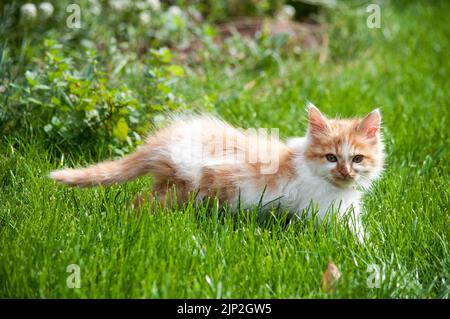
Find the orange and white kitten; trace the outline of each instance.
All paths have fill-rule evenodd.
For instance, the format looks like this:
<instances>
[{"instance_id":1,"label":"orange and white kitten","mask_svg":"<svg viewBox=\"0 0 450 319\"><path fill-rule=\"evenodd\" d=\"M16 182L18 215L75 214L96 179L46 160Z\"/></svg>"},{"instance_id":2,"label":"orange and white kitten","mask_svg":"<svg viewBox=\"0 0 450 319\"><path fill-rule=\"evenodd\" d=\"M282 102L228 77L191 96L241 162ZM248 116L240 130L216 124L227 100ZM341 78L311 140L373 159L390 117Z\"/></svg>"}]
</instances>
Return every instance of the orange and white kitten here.
<instances>
[{"instance_id":1,"label":"orange and white kitten","mask_svg":"<svg viewBox=\"0 0 450 319\"><path fill-rule=\"evenodd\" d=\"M226 203L233 208L258 206L268 208L280 205L297 215L305 213L310 215L313 209L318 210L318 217L322 219L331 208L340 215L351 213L350 226L361 241L365 236L360 222L361 200L363 193L382 172L384 157L382 137L380 131L381 116L378 108L363 118L343 119L327 119L312 103L308 107L309 123L306 137L288 139L286 144L275 138L249 130L245 131L237 129L218 119L210 116L192 116L174 118L171 123L147 138L146 142L133 153L119 160L105 162L85 168L53 171L50 175L54 180L68 185L81 187L110 184L127 181L148 173L155 178L154 196L161 200L174 186L179 203L187 200L195 193L197 201L216 194L220 203Z\"/></svg>"}]
</instances>

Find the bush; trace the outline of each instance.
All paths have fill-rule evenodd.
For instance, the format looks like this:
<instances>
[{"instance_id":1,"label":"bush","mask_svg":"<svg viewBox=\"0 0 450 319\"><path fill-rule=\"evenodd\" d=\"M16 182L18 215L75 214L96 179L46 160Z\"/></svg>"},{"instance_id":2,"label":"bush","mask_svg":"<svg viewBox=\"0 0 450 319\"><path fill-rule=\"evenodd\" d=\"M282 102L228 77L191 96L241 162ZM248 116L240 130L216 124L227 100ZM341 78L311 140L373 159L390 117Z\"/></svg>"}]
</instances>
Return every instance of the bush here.
<instances>
[{"instance_id":1,"label":"bush","mask_svg":"<svg viewBox=\"0 0 450 319\"><path fill-rule=\"evenodd\" d=\"M110 88L107 74L98 68L98 55L93 51L87 51L81 68L77 68L74 59L65 55L62 45L48 38L45 42L45 56L43 60L38 59L37 67L26 71L24 83L10 83L7 90L8 100L0 115L2 128L5 133L11 133L23 127L23 122L31 122L34 130L42 131L49 143L60 146L101 141L111 143L119 154L139 142L155 113L165 109L164 104L177 108L182 102L174 97L170 85L176 78L184 75L183 67L171 64L171 55L168 49L153 50L143 73L142 89L152 95L145 95L146 100L142 101L125 85Z\"/></svg>"}]
</instances>

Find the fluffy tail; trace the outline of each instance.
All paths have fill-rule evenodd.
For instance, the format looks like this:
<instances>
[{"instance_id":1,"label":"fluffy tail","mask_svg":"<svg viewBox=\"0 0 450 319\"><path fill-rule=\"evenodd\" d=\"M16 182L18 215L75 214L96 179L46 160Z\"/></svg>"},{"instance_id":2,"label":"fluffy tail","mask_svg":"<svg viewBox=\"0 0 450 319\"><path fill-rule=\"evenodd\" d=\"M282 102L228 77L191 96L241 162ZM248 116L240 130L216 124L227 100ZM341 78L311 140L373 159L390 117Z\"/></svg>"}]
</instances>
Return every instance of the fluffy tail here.
<instances>
[{"instance_id":1,"label":"fluffy tail","mask_svg":"<svg viewBox=\"0 0 450 319\"><path fill-rule=\"evenodd\" d=\"M137 151L117 161L109 161L90 166L85 168L77 169L66 169L54 171L49 174L50 177L56 181L71 186L86 187L100 185L111 185L109 184L124 182L135 178L148 172L148 160L144 149L138 149Z\"/></svg>"}]
</instances>

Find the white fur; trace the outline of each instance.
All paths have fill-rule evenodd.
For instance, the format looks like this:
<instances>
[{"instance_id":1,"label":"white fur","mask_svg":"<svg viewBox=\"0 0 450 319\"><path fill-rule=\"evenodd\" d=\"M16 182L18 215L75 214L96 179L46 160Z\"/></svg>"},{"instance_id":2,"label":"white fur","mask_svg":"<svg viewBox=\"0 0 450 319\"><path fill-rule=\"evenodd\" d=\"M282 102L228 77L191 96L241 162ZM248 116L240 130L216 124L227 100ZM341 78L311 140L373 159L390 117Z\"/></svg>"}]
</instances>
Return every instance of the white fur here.
<instances>
[{"instance_id":1,"label":"white fur","mask_svg":"<svg viewBox=\"0 0 450 319\"><path fill-rule=\"evenodd\" d=\"M327 212L333 211L338 213L342 217L346 214L351 214L348 219L350 227L355 233L360 241L364 241L364 232L360 220L362 192L355 188L339 188L330 183L323 178L329 171L334 164L330 163L319 166L312 162L307 160L304 154L305 146L306 148L307 138L296 138L294 141L288 140L288 144L295 152L295 158L296 168L299 178L292 182L287 183L283 191L286 195L285 199L286 205L298 214L307 213L309 217L315 209L316 210L318 219L322 219L326 216Z\"/></svg>"},{"instance_id":2,"label":"white fur","mask_svg":"<svg viewBox=\"0 0 450 319\"><path fill-rule=\"evenodd\" d=\"M338 213L342 215L352 207L358 206L362 193L358 190L351 188L347 189L339 188L333 185L320 176L325 171L330 171L328 165L332 166L332 163L324 165L318 166L307 160L303 154L307 142L306 138L297 138L294 140L288 140L288 144L295 152L295 161L297 173L299 177L293 181L287 182L282 189L283 201L292 210L300 214L309 208L311 204L316 205L318 209L318 217L322 219L330 208L334 208ZM312 214L310 209L307 214Z\"/></svg>"}]
</instances>

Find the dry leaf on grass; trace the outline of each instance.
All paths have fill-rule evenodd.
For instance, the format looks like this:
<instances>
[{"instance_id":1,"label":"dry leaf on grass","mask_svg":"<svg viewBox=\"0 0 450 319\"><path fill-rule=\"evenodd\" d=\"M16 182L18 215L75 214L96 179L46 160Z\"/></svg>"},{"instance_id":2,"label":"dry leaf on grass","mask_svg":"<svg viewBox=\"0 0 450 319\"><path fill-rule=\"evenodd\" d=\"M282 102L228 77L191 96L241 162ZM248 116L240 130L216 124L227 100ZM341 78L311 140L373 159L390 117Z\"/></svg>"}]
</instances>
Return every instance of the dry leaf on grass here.
<instances>
[{"instance_id":1,"label":"dry leaf on grass","mask_svg":"<svg viewBox=\"0 0 450 319\"><path fill-rule=\"evenodd\" d=\"M322 279L322 287L325 291L329 292L334 290L338 281L341 276L341 274L339 270L335 264L334 265L333 261L329 261L327 267L327 268L324 273Z\"/></svg>"},{"instance_id":2,"label":"dry leaf on grass","mask_svg":"<svg viewBox=\"0 0 450 319\"><path fill-rule=\"evenodd\" d=\"M249 82L244 85L244 90L248 90L252 89L255 85L256 84L256 80L253 80Z\"/></svg>"}]
</instances>

